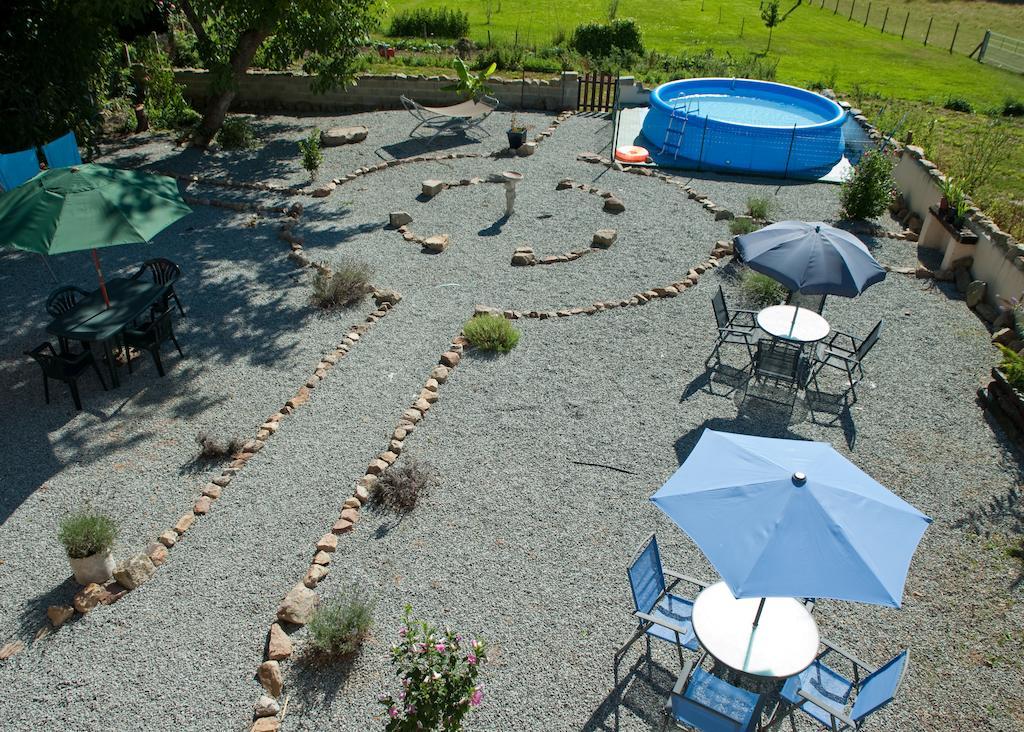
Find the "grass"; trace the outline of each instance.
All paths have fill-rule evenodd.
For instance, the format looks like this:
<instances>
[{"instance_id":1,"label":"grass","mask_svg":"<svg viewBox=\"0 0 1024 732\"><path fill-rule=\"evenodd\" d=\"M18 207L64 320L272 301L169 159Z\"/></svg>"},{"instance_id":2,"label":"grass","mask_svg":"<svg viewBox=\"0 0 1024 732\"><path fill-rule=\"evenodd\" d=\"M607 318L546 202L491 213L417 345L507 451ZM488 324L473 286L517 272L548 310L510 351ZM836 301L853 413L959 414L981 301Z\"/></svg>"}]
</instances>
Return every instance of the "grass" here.
<instances>
[{"instance_id":1,"label":"grass","mask_svg":"<svg viewBox=\"0 0 1024 732\"><path fill-rule=\"evenodd\" d=\"M480 315L472 318L465 324L463 331L465 336L474 347L486 351L494 351L502 353L508 353L518 344L520 333L503 317L499 315Z\"/></svg>"},{"instance_id":2,"label":"grass","mask_svg":"<svg viewBox=\"0 0 1024 732\"><path fill-rule=\"evenodd\" d=\"M862 24L867 3L859 0L853 22L846 20L851 0L840 0L840 15L820 8L820 0L799 4L787 0L781 8L788 17L774 30L771 56L779 58L777 80L799 85L828 80L846 90L859 86L886 96L942 103L951 92L966 97L976 107L993 107L1009 95L1024 97L1024 76L976 63L965 55L979 43L985 27L996 28L1004 33L1024 38L1024 16L1017 5L970 0L929 1L917 0L893 5L885 35L872 21L882 19L885 5L873 2L869 27ZM765 52L768 32L760 20L758 4L752 0L697 0L652 0L644 2L620 2L618 18L632 17L640 21L647 49L670 53L697 52L709 48L737 55ZM514 42L531 47L549 47L558 34L569 35L578 23L605 19L607 3L600 0L584 0L569 5L532 0L504 4L487 26L483 1L458 6L470 13L470 37L477 41ZM393 13L414 7L442 7L448 0L395 0L388 5ZM897 17L901 23L907 9L913 18L905 41L888 32ZM921 43L927 16L936 15L928 48ZM957 18L962 22L955 53L946 52ZM834 7L834 0L825 0L826 7ZM837 53L839 47L850 52Z\"/></svg>"},{"instance_id":3,"label":"grass","mask_svg":"<svg viewBox=\"0 0 1024 732\"><path fill-rule=\"evenodd\" d=\"M89 510L84 510L66 516L60 523L58 538L63 545L68 556L72 558L83 558L99 553L107 552L112 548L117 536L117 528L113 520L102 514Z\"/></svg>"},{"instance_id":4,"label":"grass","mask_svg":"<svg viewBox=\"0 0 1024 732\"><path fill-rule=\"evenodd\" d=\"M315 612L307 625L311 655L312 659L320 663L345 659L358 652L369 631L372 621L372 615L375 604L362 590L356 587L349 587L340 595L322 604Z\"/></svg>"},{"instance_id":5,"label":"grass","mask_svg":"<svg viewBox=\"0 0 1024 732\"><path fill-rule=\"evenodd\" d=\"M372 275L372 268L365 263L346 260L341 260L335 270L325 266L319 268L313 278L312 285L313 293L311 298L314 304L325 309L347 306L359 301L372 290L369 280Z\"/></svg>"},{"instance_id":6,"label":"grass","mask_svg":"<svg viewBox=\"0 0 1024 732\"><path fill-rule=\"evenodd\" d=\"M780 304L785 300L787 293L786 288L775 280L768 276L750 269L744 269L741 275L741 290L744 300L748 305L759 308Z\"/></svg>"}]
</instances>

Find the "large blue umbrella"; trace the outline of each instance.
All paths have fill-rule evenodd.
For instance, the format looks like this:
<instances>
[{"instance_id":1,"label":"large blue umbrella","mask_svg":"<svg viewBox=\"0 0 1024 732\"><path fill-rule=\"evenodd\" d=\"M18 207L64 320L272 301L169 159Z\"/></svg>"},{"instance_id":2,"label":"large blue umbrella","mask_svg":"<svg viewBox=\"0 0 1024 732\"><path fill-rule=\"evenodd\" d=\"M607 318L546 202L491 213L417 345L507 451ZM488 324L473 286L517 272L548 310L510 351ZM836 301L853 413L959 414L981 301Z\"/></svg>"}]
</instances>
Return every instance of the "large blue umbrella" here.
<instances>
[{"instance_id":1,"label":"large blue umbrella","mask_svg":"<svg viewBox=\"0 0 1024 732\"><path fill-rule=\"evenodd\" d=\"M850 233L821 222L783 221L765 227L757 231L737 237L737 250L742 260L753 269L771 277L792 291L810 294L827 294L854 297L870 286L885 279L886 272L857 237Z\"/></svg>"},{"instance_id":2,"label":"large blue umbrella","mask_svg":"<svg viewBox=\"0 0 1024 732\"><path fill-rule=\"evenodd\" d=\"M831 598L900 607L910 560L931 519L875 481L833 449L828 443L756 437L706 429L686 461L651 498L702 550L736 597L798 597Z\"/></svg>"}]
</instances>

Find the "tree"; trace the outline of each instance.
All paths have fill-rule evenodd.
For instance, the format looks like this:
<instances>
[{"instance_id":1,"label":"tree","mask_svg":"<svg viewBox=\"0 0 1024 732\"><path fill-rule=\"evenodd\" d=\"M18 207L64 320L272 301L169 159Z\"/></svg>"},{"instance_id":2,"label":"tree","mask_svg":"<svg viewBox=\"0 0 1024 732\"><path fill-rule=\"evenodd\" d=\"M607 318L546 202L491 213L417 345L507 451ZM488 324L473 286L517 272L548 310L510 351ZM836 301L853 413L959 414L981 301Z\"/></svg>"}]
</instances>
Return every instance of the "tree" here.
<instances>
[{"instance_id":1,"label":"tree","mask_svg":"<svg viewBox=\"0 0 1024 732\"><path fill-rule=\"evenodd\" d=\"M769 32L768 44L766 49L766 53L770 50L773 28L781 24L784 19L779 10L779 0L768 0L768 2L762 5L761 12L761 17Z\"/></svg>"},{"instance_id":2,"label":"tree","mask_svg":"<svg viewBox=\"0 0 1024 732\"><path fill-rule=\"evenodd\" d=\"M178 5L196 35L198 52L211 77L211 94L195 137L196 144L206 146L218 131L237 92L238 83L244 76L261 46L266 57L288 64L294 58L303 58L303 71L313 76L313 90L319 93L338 86L352 79L352 67L358 52L358 44L366 39L379 21L380 9L375 0L181 0Z\"/></svg>"}]
</instances>

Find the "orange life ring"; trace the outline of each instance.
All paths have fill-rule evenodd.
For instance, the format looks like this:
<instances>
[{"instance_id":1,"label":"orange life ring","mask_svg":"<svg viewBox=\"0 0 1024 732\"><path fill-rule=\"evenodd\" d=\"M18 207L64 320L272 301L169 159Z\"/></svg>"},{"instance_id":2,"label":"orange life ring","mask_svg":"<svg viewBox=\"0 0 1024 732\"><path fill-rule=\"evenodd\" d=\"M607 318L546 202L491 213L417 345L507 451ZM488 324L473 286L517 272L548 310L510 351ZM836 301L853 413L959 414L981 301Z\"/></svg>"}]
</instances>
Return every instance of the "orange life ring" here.
<instances>
[{"instance_id":1,"label":"orange life ring","mask_svg":"<svg viewBox=\"0 0 1024 732\"><path fill-rule=\"evenodd\" d=\"M616 149L615 154L616 159L625 162L630 162L639 163L646 162L649 156L648 150L642 147L636 146L622 146Z\"/></svg>"}]
</instances>

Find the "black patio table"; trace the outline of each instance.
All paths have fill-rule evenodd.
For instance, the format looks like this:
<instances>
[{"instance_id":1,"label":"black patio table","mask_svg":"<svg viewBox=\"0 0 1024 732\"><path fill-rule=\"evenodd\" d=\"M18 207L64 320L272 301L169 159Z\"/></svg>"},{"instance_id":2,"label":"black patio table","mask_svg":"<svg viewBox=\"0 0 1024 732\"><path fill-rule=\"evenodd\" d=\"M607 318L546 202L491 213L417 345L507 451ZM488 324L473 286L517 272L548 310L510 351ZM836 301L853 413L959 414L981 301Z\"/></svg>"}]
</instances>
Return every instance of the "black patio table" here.
<instances>
[{"instance_id":1,"label":"black patio table","mask_svg":"<svg viewBox=\"0 0 1024 732\"><path fill-rule=\"evenodd\" d=\"M150 309L151 305L161 298L168 285L140 280L115 277L107 282L107 290L110 300L110 306L106 307L99 289L94 291L77 303L74 308L51 321L46 328L47 332L59 338L101 344L106 355L112 384L118 387L119 381L116 373L114 349L122 330Z\"/></svg>"}]
</instances>

